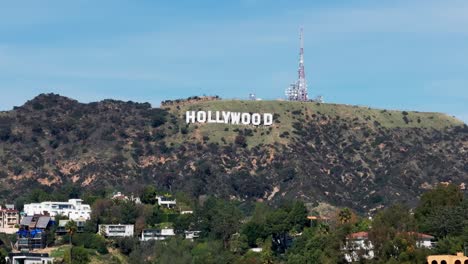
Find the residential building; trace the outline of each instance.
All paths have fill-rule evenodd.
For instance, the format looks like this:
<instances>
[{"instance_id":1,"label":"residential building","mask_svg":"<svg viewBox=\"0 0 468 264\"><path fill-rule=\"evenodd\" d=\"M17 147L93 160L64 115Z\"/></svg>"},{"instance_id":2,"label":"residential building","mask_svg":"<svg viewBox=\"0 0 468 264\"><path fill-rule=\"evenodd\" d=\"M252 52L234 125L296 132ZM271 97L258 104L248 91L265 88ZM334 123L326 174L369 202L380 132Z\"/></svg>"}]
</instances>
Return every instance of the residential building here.
<instances>
[{"instance_id":1,"label":"residential building","mask_svg":"<svg viewBox=\"0 0 468 264\"><path fill-rule=\"evenodd\" d=\"M54 224L50 216L38 215L32 216L24 216L20 223L20 227L17 233L17 238L16 247L18 250L25 249L36 249L45 248L46 246L47 232L48 234L49 228Z\"/></svg>"},{"instance_id":2,"label":"residential building","mask_svg":"<svg viewBox=\"0 0 468 264\"><path fill-rule=\"evenodd\" d=\"M344 256L347 262L351 262L360 261L362 257L362 259L370 259L374 258L374 250L373 252L374 247L369 239L368 232L356 232L358 233L353 233L347 236L346 243L342 249L344 252Z\"/></svg>"},{"instance_id":3,"label":"residential building","mask_svg":"<svg viewBox=\"0 0 468 264\"><path fill-rule=\"evenodd\" d=\"M24 210L25 214L29 216L37 214L49 215L53 217L58 215L62 215L67 217L72 220L77 220L83 218L89 220L91 216L91 207L87 204L83 204L81 199L69 199L68 202L52 202L50 201L39 203L24 204Z\"/></svg>"},{"instance_id":4,"label":"residential building","mask_svg":"<svg viewBox=\"0 0 468 264\"><path fill-rule=\"evenodd\" d=\"M111 198L113 200L131 201L135 203L136 204L141 204L141 201L139 197L135 197L132 195L129 197L125 195L120 192L115 192Z\"/></svg>"},{"instance_id":5,"label":"residential building","mask_svg":"<svg viewBox=\"0 0 468 264\"><path fill-rule=\"evenodd\" d=\"M166 206L168 208L172 208L176 206L176 202L175 198L173 201L171 198L162 196L156 196L157 202L159 206Z\"/></svg>"},{"instance_id":6,"label":"residential building","mask_svg":"<svg viewBox=\"0 0 468 264\"><path fill-rule=\"evenodd\" d=\"M7 205L6 209L0 206L0 233L14 234L18 229L19 224L20 222L20 218L19 211L14 209L14 205Z\"/></svg>"},{"instance_id":7,"label":"residential building","mask_svg":"<svg viewBox=\"0 0 468 264\"><path fill-rule=\"evenodd\" d=\"M52 258L54 257L49 257L49 254L45 253L35 253L24 252L20 253L9 253L7 257L5 257L5 262L8 264L53 264L54 259Z\"/></svg>"},{"instance_id":8,"label":"residential building","mask_svg":"<svg viewBox=\"0 0 468 264\"><path fill-rule=\"evenodd\" d=\"M68 231L66 228L67 223L71 220L59 220L58 226L57 226L56 230L56 234L59 235L64 235L68 233ZM84 231L86 220L83 219L85 218L83 218L76 221L75 221L77 228L77 232L80 233Z\"/></svg>"},{"instance_id":9,"label":"residential building","mask_svg":"<svg viewBox=\"0 0 468 264\"><path fill-rule=\"evenodd\" d=\"M369 239L368 232L356 232L358 233L353 233L347 236L346 243L342 250L344 251L345 259L350 262L360 261L361 258L366 259L370 259L374 258L374 247ZM420 233L416 232L406 232L404 233L400 233L398 234L414 238L415 243L417 248L427 248L429 249L434 247L434 237L427 234Z\"/></svg>"},{"instance_id":10,"label":"residential building","mask_svg":"<svg viewBox=\"0 0 468 264\"><path fill-rule=\"evenodd\" d=\"M459 252L455 255L431 255L426 258L428 264L468 264L468 257L463 254L462 252Z\"/></svg>"},{"instance_id":11,"label":"residential building","mask_svg":"<svg viewBox=\"0 0 468 264\"><path fill-rule=\"evenodd\" d=\"M170 228L164 228L160 229L144 229L141 234L140 241L159 240L164 240L168 238L168 237L175 236L175 234L174 229Z\"/></svg>"},{"instance_id":12,"label":"residential building","mask_svg":"<svg viewBox=\"0 0 468 264\"><path fill-rule=\"evenodd\" d=\"M430 249L434 247L435 246L435 242L434 241L435 237L432 236L427 234L415 232L408 232L407 235L413 237L415 237L414 238L416 242L416 246L420 248L426 248Z\"/></svg>"},{"instance_id":13,"label":"residential building","mask_svg":"<svg viewBox=\"0 0 468 264\"><path fill-rule=\"evenodd\" d=\"M111 224L101 224L98 229L98 233L106 237L132 237L134 234L134 225Z\"/></svg>"},{"instance_id":14,"label":"residential building","mask_svg":"<svg viewBox=\"0 0 468 264\"><path fill-rule=\"evenodd\" d=\"M186 231L184 232L185 236L185 239L194 240L194 239L199 237L201 232L202 231Z\"/></svg>"}]
</instances>

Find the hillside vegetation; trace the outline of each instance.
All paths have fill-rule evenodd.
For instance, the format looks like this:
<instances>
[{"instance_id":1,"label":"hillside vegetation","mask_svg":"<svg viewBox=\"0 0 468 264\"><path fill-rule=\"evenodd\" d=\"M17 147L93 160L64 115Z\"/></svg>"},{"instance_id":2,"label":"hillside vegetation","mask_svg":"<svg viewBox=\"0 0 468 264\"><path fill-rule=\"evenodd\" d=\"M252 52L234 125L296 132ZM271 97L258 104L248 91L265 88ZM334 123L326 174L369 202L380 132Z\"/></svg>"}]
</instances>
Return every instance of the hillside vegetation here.
<instances>
[{"instance_id":1,"label":"hillside vegetation","mask_svg":"<svg viewBox=\"0 0 468 264\"><path fill-rule=\"evenodd\" d=\"M318 121L324 123L328 120L320 120L322 116L333 118L352 120L353 123L372 128L378 127L387 128L424 128L443 129L448 127L464 125L461 121L445 114L428 112L401 111L378 109L347 105L306 102L274 101L217 100L175 104L166 108L178 118L180 127L185 124L185 111L198 111L202 110L221 111L232 111L252 113L275 113L274 125L270 127L261 127L251 128L253 136L248 139L249 146L261 144L288 143L290 137L286 135L294 131L294 122L309 122ZM221 143L222 137L231 143L236 136L239 125L209 124L202 124L197 127L193 126L188 130L192 139L209 137L211 142ZM178 137L173 138L176 143L186 139L182 134Z\"/></svg>"},{"instance_id":2,"label":"hillside vegetation","mask_svg":"<svg viewBox=\"0 0 468 264\"><path fill-rule=\"evenodd\" d=\"M312 206L324 205L349 206L361 212L371 212L375 209L397 201L413 203L423 190L431 188L441 182L452 182L458 185L466 183L468 174L468 129L465 124L444 114L384 110L344 105L272 101L241 101L200 98L165 102L161 108L151 108L151 104L108 100L86 104L54 94L43 94L10 111L0 113L0 199L9 200L23 197L27 188L40 187L47 191L66 187L75 188L77 193L110 191L118 189L126 192L141 193L142 187L153 184L162 190L185 192L194 198L207 194L242 201L260 200L274 202L286 199L300 199ZM274 113L274 123L272 127L214 124L185 124L184 114L188 110L217 110L247 112Z\"/></svg>"}]
</instances>

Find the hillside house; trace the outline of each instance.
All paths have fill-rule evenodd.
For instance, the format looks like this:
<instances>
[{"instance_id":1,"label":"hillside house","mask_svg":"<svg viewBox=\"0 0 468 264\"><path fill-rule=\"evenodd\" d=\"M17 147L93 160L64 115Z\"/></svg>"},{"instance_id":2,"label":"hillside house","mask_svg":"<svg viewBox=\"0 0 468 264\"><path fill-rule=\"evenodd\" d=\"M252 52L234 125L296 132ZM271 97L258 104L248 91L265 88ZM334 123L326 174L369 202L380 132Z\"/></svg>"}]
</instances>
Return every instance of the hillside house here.
<instances>
[{"instance_id":1,"label":"hillside house","mask_svg":"<svg viewBox=\"0 0 468 264\"><path fill-rule=\"evenodd\" d=\"M342 249L344 252L344 256L347 262L351 262L360 261L361 258L366 259L370 259L374 258L374 250L373 252L374 247L369 239L368 232L356 232L358 233L353 233L347 236L345 245Z\"/></svg>"},{"instance_id":2,"label":"hillside house","mask_svg":"<svg viewBox=\"0 0 468 264\"><path fill-rule=\"evenodd\" d=\"M56 230L56 234L59 235L64 235L68 233L68 231L66 228L67 223L71 220L59 220L58 226L57 226ZM86 221L84 219L80 219L76 221L75 221L77 228L76 232L81 233L85 230L84 229Z\"/></svg>"},{"instance_id":3,"label":"hillside house","mask_svg":"<svg viewBox=\"0 0 468 264\"><path fill-rule=\"evenodd\" d=\"M177 200L162 196L156 196L157 202L159 206L166 206L168 208L174 208L176 205L176 201Z\"/></svg>"},{"instance_id":4,"label":"hillside house","mask_svg":"<svg viewBox=\"0 0 468 264\"><path fill-rule=\"evenodd\" d=\"M420 248L426 248L430 249L434 247L435 246L435 242L434 241L435 237L432 236L427 234L415 232L408 232L407 235L413 237L415 237L414 238L416 242L416 246Z\"/></svg>"},{"instance_id":5,"label":"hillside house","mask_svg":"<svg viewBox=\"0 0 468 264\"><path fill-rule=\"evenodd\" d=\"M141 201L139 197L135 197L132 195L129 197L120 192L115 192L111 198L113 200L130 201L135 203L136 204L141 204Z\"/></svg>"},{"instance_id":6,"label":"hillside house","mask_svg":"<svg viewBox=\"0 0 468 264\"><path fill-rule=\"evenodd\" d=\"M175 236L175 234L174 229L170 228L164 228L160 229L144 229L141 234L140 241L159 240L164 240L168 238L168 237Z\"/></svg>"},{"instance_id":7,"label":"hillside house","mask_svg":"<svg viewBox=\"0 0 468 264\"><path fill-rule=\"evenodd\" d=\"M426 258L428 264L468 264L468 257L466 256L461 252L457 252L457 254L455 255L431 255Z\"/></svg>"},{"instance_id":8,"label":"hillside house","mask_svg":"<svg viewBox=\"0 0 468 264\"><path fill-rule=\"evenodd\" d=\"M45 253L36 253L22 252L20 253L9 253L5 258L5 263L10 264L34 264L38 263L43 264L53 264L54 260L53 257L49 257L49 254Z\"/></svg>"},{"instance_id":9,"label":"hillside house","mask_svg":"<svg viewBox=\"0 0 468 264\"><path fill-rule=\"evenodd\" d=\"M49 215L52 217L59 215L65 216L72 220L77 220L83 218L89 220L91 216L91 207L87 204L83 204L81 199L69 199L68 202L52 202L50 201L39 203L24 204L24 210L25 214L29 216L37 214Z\"/></svg>"},{"instance_id":10,"label":"hillside house","mask_svg":"<svg viewBox=\"0 0 468 264\"><path fill-rule=\"evenodd\" d=\"M98 228L98 234L99 234L105 237L132 237L134 234L134 225L111 224L110 224L100 224Z\"/></svg>"},{"instance_id":11,"label":"hillside house","mask_svg":"<svg viewBox=\"0 0 468 264\"><path fill-rule=\"evenodd\" d=\"M17 232L17 238L16 247L18 250L25 249L30 249L28 250L45 248L47 235L51 226L55 223L52 221L50 216L38 215L33 216L26 216L21 220L19 229Z\"/></svg>"},{"instance_id":12,"label":"hillside house","mask_svg":"<svg viewBox=\"0 0 468 264\"><path fill-rule=\"evenodd\" d=\"M188 239L193 241L194 239L199 237L201 232L202 231L185 231L184 234L185 235L185 239Z\"/></svg>"},{"instance_id":13,"label":"hillside house","mask_svg":"<svg viewBox=\"0 0 468 264\"><path fill-rule=\"evenodd\" d=\"M5 208L0 207L0 233L14 234L18 229L19 224L20 222L20 218L19 211L15 210L14 206L10 205Z\"/></svg>"},{"instance_id":14,"label":"hillside house","mask_svg":"<svg viewBox=\"0 0 468 264\"><path fill-rule=\"evenodd\" d=\"M361 258L366 259L370 259L374 258L374 247L369 239L368 232L356 232L358 233L353 233L347 236L345 246L342 248L346 261L351 262L360 261ZM407 232L403 233L399 233L414 238L416 247L421 248L433 248L434 244L434 237L427 234L420 233L416 232Z\"/></svg>"}]
</instances>

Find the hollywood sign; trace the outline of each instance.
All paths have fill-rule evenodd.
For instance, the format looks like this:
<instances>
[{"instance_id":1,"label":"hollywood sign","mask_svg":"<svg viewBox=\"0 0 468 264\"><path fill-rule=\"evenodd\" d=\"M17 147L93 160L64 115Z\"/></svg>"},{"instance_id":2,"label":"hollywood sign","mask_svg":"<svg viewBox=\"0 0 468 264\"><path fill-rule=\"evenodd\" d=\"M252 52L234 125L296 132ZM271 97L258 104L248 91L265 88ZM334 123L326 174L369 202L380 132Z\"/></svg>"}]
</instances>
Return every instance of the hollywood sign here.
<instances>
[{"instance_id":1,"label":"hollywood sign","mask_svg":"<svg viewBox=\"0 0 468 264\"><path fill-rule=\"evenodd\" d=\"M248 125L260 125L269 126L273 124L273 114L269 113L244 113L240 112L218 111L186 111L186 124L195 123L212 123L225 124Z\"/></svg>"}]
</instances>

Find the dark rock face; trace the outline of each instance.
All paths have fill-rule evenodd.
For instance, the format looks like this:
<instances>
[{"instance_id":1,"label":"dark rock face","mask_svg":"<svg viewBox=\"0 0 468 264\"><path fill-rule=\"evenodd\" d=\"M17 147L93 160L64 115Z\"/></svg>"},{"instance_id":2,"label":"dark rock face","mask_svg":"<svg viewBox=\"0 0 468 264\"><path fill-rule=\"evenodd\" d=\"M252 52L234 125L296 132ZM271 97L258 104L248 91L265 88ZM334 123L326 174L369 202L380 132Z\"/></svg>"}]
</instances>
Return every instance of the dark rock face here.
<instances>
[{"instance_id":1,"label":"dark rock face","mask_svg":"<svg viewBox=\"0 0 468 264\"><path fill-rule=\"evenodd\" d=\"M50 94L40 96L11 111L0 113L0 199L12 199L24 195L24 190L39 186L52 190L65 185L79 186L82 191L98 191L109 187L136 193L149 183L170 191L182 191L194 196L209 194L233 199L250 200L265 200L298 199L314 203L322 201L339 206L347 206L362 212L368 212L380 206L398 202L414 203L422 191L441 182L452 182L456 184L466 184L468 180L468 127L464 126L448 126L444 129L422 128L387 128L375 122L322 114L307 115L297 112L288 133L282 133L279 137L287 139L287 143L261 144L246 147L249 137L259 136L250 129L239 127L237 136L216 141L207 136L199 137L197 129L188 130L173 111L153 108L147 103L124 102L111 100L87 104L56 95Z\"/></svg>"}]
</instances>

